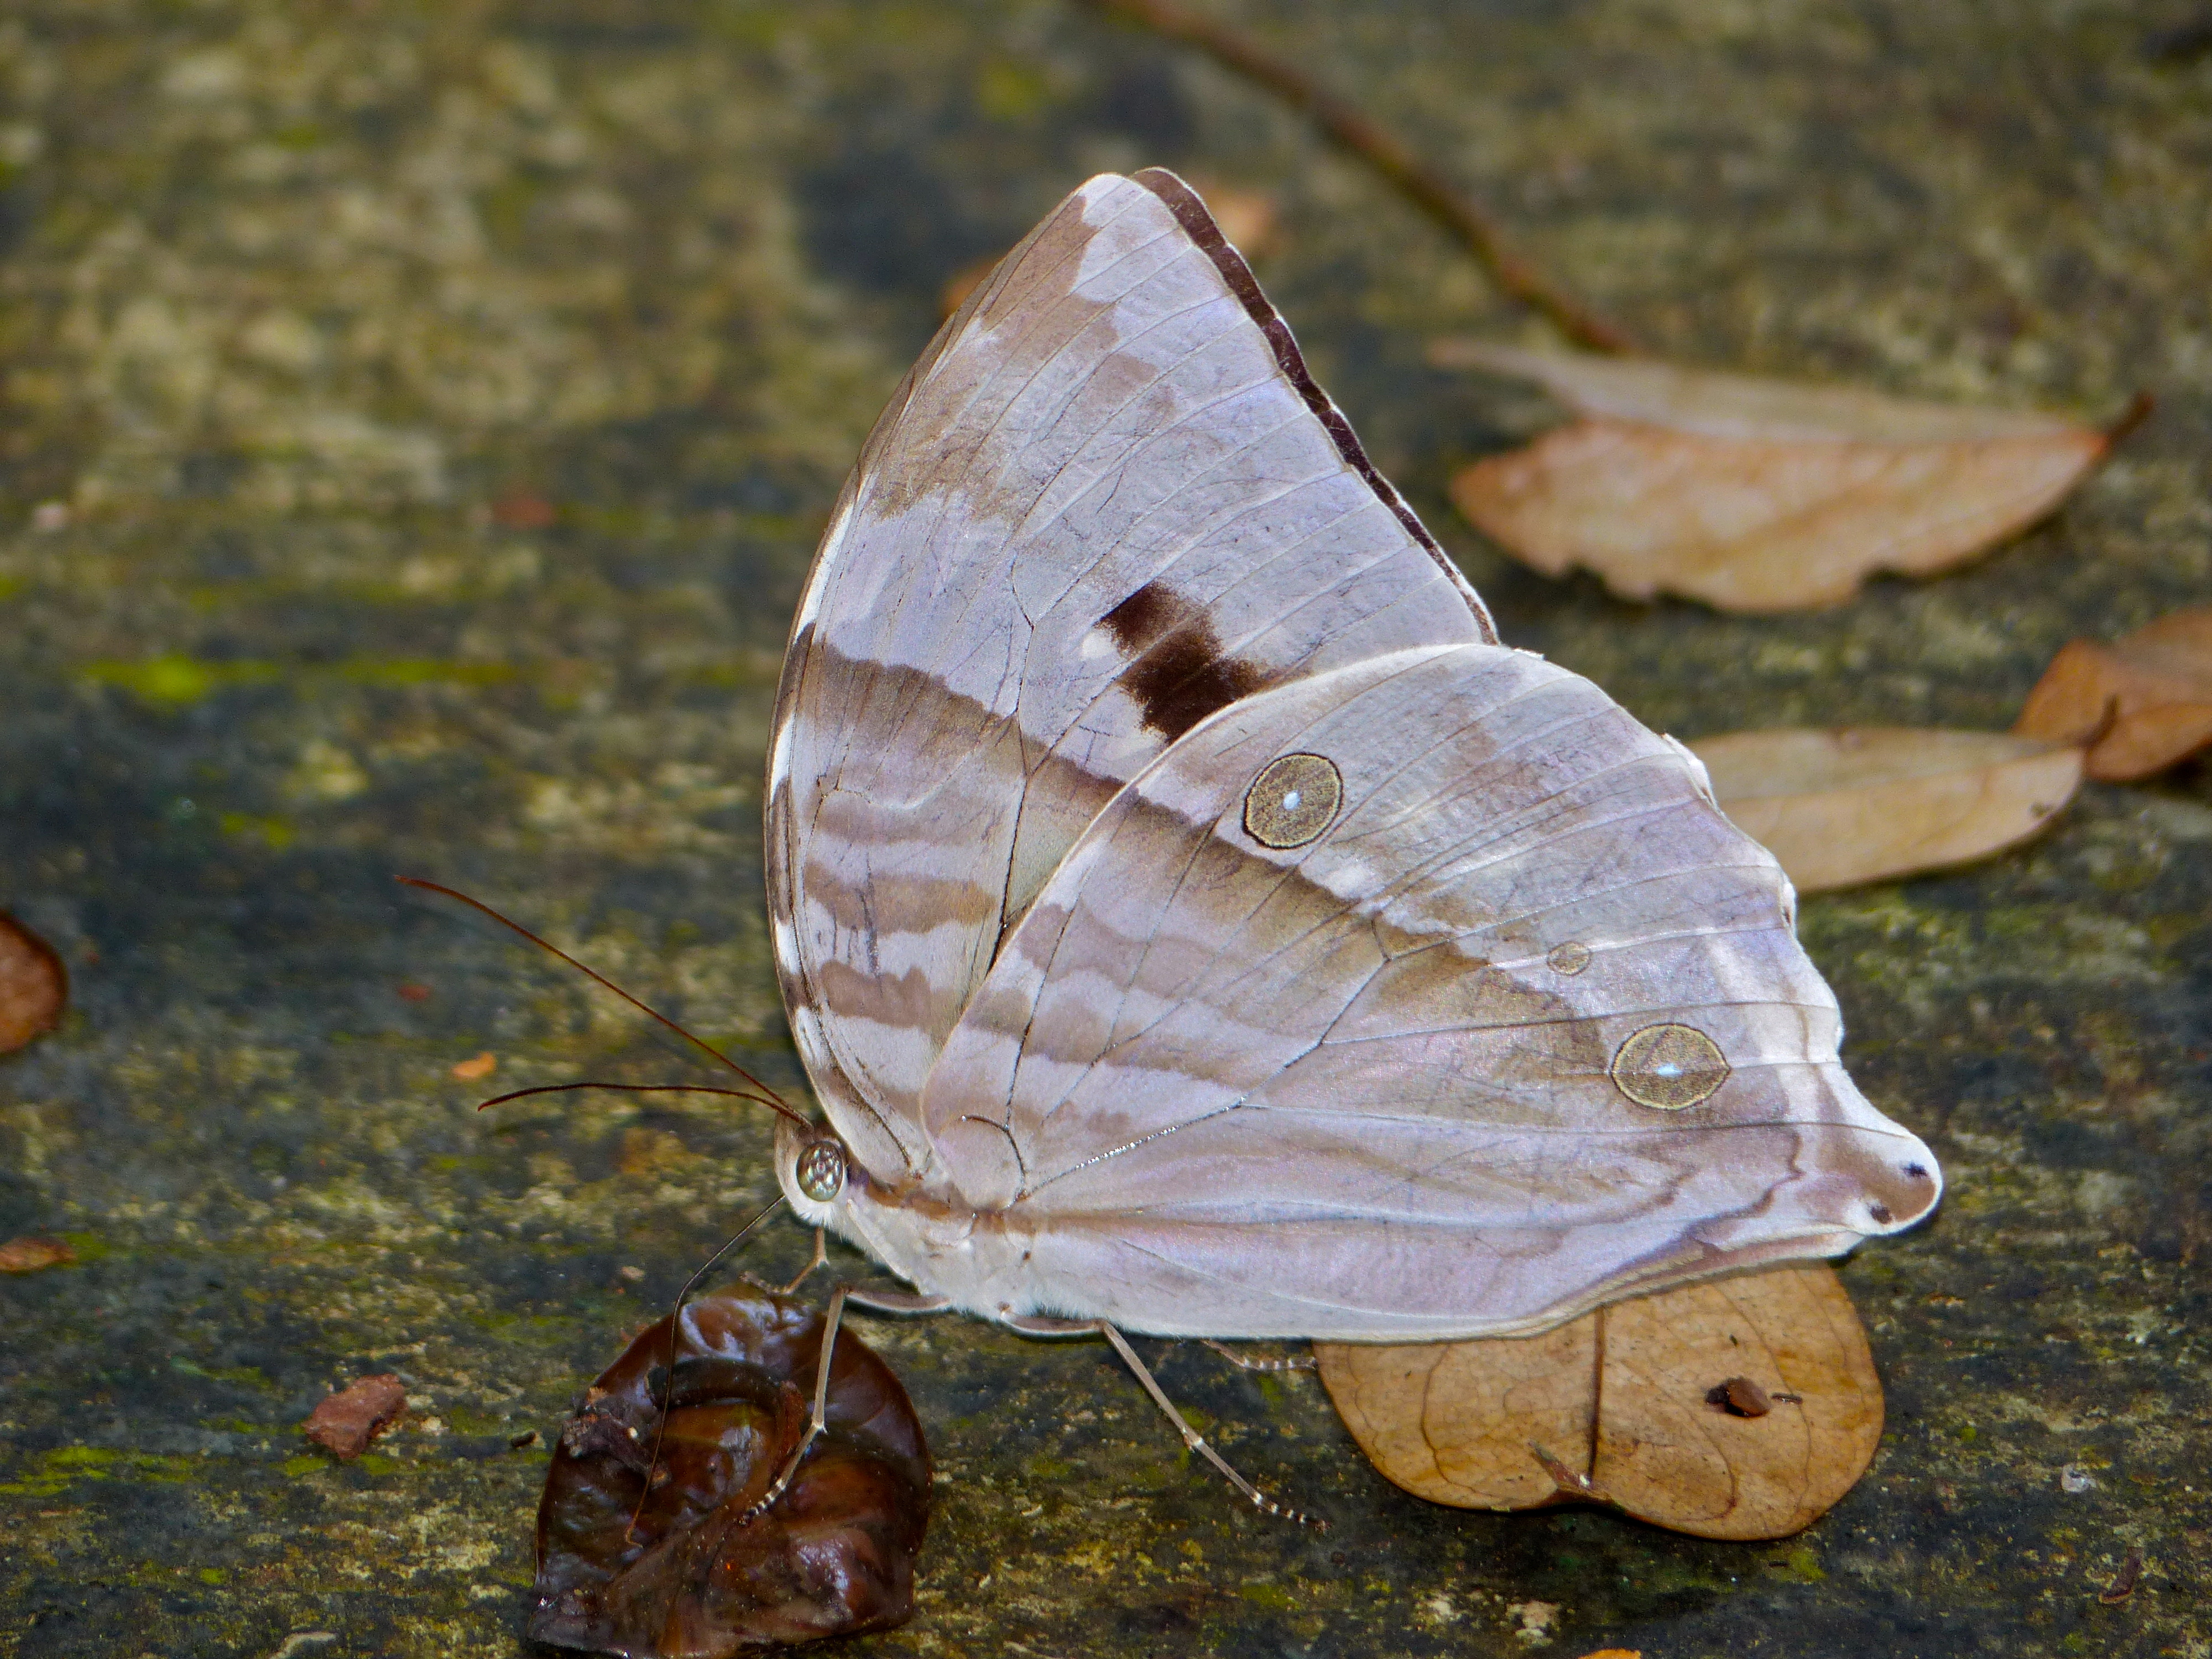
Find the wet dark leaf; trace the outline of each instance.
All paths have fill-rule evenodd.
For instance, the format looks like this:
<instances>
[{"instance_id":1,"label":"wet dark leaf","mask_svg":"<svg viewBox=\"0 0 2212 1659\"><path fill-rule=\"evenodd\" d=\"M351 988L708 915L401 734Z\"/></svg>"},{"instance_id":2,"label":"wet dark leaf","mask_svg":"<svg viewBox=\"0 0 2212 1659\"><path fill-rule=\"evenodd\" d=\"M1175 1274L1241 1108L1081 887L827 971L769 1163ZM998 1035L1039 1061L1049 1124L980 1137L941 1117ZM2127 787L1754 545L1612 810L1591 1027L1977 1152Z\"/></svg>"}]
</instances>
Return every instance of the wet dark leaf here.
<instances>
[{"instance_id":1,"label":"wet dark leaf","mask_svg":"<svg viewBox=\"0 0 2212 1659\"><path fill-rule=\"evenodd\" d=\"M825 1433L815 1442L787 1490L760 1516L744 1521L806 1430L823 1326L820 1314L785 1298L762 1294L704 1297L684 1307L672 1390L669 1384L670 1321L650 1325L594 1383L556 1444L538 1515L537 1600L528 1633L539 1643L615 1654L719 1659L748 1646L805 1642L897 1626L913 1612L914 1565L927 1523L933 1471L922 1431L902 1389L887 1365L848 1330L840 1330L831 1367ZM654 1468L653 1493L639 1509L648 1468ZM663 1390L670 1390L667 1423L659 1422Z\"/></svg>"}]
</instances>

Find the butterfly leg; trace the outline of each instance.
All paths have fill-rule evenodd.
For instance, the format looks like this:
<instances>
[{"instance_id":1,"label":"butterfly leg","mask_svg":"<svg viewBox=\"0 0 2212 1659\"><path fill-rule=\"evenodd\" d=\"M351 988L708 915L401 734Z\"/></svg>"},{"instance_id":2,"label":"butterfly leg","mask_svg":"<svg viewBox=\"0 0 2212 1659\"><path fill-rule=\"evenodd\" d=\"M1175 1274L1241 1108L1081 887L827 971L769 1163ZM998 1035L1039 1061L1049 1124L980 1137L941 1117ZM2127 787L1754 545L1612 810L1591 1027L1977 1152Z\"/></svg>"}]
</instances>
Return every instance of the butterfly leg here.
<instances>
[{"instance_id":1,"label":"butterfly leg","mask_svg":"<svg viewBox=\"0 0 2212 1659\"><path fill-rule=\"evenodd\" d=\"M827 1313L817 1364L811 1419L806 1431L787 1457L764 1494L741 1515L737 1524L743 1527L766 1512L788 1488L811 1445L826 1429L826 1409L835 1343L847 1303L885 1312L925 1313L939 1310L951 1304L948 1297L869 1290L842 1284L834 1291Z\"/></svg>"},{"instance_id":2,"label":"butterfly leg","mask_svg":"<svg viewBox=\"0 0 2212 1659\"><path fill-rule=\"evenodd\" d=\"M859 1285L842 1286L841 1292L852 1305L874 1311L892 1314L926 1314L942 1311L954 1305L949 1297L874 1289Z\"/></svg>"},{"instance_id":3,"label":"butterfly leg","mask_svg":"<svg viewBox=\"0 0 2212 1659\"><path fill-rule=\"evenodd\" d=\"M1152 1375L1124 1336L1103 1318L1087 1326L1113 1344L1113 1350L1152 1397L1152 1403L1165 1412L1186 1445L1221 1472L1232 1486L1267 1513L1325 1533L1330 1526L1318 1516L1308 1516L1303 1509L1287 1509L1229 1467L1228 1459L1206 1443L1206 1437L1190 1426ZM1031 1336L1072 1336L1087 1328L1066 1318L1009 1318L1006 1324Z\"/></svg>"},{"instance_id":4,"label":"butterfly leg","mask_svg":"<svg viewBox=\"0 0 2212 1659\"><path fill-rule=\"evenodd\" d=\"M808 1427L786 1460L764 1494L739 1517L737 1525L744 1526L768 1510L790 1486L806 1452L826 1427L826 1401L835 1343L848 1294L848 1287L840 1285L833 1294L828 1311L818 1359L811 1414Z\"/></svg>"},{"instance_id":5,"label":"butterfly leg","mask_svg":"<svg viewBox=\"0 0 2212 1659\"><path fill-rule=\"evenodd\" d=\"M1239 1353L1221 1342L1212 1339L1200 1339L1202 1345L1211 1349L1240 1369L1249 1372L1273 1373L1318 1370L1317 1362L1310 1354L1285 1356L1269 1359L1252 1358Z\"/></svg>"},{"instance_id":6,"label":"butterfly leg","mask_svg":"<svg viewBox=\"0 0 2212 1659\"><path fill-rule=\"evenodd\" d=\"M823 1266L826 1260L825 1238L823 1229L818 1227L813 1230L812 1252L809 1261L793 1279L778 1290L778 1294L787 1296L794 1292L816 1269Z\"/></svg>"}]
</instances>

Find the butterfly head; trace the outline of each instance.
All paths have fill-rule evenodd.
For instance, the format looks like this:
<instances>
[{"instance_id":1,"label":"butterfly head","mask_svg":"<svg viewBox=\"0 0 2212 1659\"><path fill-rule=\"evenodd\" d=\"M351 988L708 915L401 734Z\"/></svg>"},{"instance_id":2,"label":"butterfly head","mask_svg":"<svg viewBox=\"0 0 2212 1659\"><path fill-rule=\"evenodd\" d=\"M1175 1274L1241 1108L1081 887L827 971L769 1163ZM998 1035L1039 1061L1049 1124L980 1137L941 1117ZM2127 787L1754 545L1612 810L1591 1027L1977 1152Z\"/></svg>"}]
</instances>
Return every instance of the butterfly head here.
<instances>
[{"instance_id":1,"label":"butterfly head","mask_svg":"<svg viewBox=\"0 0 2212 1659\"><path fill-rule=\"evenodd\" d=\"M812 1225L831 1224L831 1214L846 1194L851 1167L849 1153L841 1139L825 1129L799 1127L787 1122L779 1124L776 1163L779 1182L788 1201L803 1220Z\"/></svg>"}]
</instances>

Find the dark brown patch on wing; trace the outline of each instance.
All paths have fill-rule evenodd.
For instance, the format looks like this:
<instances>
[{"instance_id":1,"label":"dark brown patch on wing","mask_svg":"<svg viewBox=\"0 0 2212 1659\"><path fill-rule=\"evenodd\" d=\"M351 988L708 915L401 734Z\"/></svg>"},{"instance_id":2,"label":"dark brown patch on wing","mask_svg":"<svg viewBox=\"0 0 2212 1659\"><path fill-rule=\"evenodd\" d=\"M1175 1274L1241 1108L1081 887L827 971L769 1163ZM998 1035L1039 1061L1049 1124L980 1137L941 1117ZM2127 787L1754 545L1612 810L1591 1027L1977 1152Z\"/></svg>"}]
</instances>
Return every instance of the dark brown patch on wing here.
<instances>
[{"instance_id":1,"label":"dark brown patch on wing","mask_svg":"<svg viewBox=\"0 0 2212 1659\"><path fill-rule=\"evenodd\" d=\"M1139 587L1100 620L1130 660L1120 679L1142 708L1144 724L1171 743L1217 710L1259 690L1267 678L1260 665L1224 655L1209 619L1196 605L1158 582Z\"/></svg>"},{"instance_id":2,"label":"dark brown patch on wing","mask_svg":"<svg viewBox=\"0 0 2212 1659\"><path fill-rule=\"evenodd\" d=\"M1166 169L1153 167L1135 173L1132 180L1152 193L1168 208L1194 244L1207 256L1266 339L1284 376L1326 430L1345 463L1364 480L1412 538L1464 592L1482 640L1496 644L1498 638L1490 616L1449 559L1392 484L1375 468L1345 416L1312 379L1290 329L1261 289L1246 261L1225 239L1205 204L1182 179Z\"/></svg>"}]
</instances>

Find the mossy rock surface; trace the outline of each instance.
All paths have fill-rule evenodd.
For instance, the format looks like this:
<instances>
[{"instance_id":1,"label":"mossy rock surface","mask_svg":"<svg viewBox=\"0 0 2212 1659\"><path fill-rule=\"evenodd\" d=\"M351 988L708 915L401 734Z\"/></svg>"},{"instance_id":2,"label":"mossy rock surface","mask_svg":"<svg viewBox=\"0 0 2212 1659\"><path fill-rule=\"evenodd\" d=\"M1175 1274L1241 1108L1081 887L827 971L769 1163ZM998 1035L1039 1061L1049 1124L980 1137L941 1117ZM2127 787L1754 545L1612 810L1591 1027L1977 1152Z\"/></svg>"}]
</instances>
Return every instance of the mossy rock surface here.
<instances>
[{"instance_id":1,"label":"mossy rock surface","mask_svg":"<svg viewBox=\"0 0 2212 1659\"><path fill-rule=\"evenodd\" d=\"M76 996L64 1029L0 1065L0 1232L66 1235L79 1264L0 1282L0 1656L273 1654L295 1632L332 1632L316 1653L462 1656L518 1650L544 1443L570 1397L771 1187L766 1127L731 1104L577 1097L477 1116L481 1093L538 1081L700 1075L626 1012L504 936L394 888L399 871L449 880L513 911L786 1085L796 1085L760 911L761 749L786 622L840 477L958 270L1005 246L1087 172L1156 162L1278 197L1282 232L1259 268L1329 387L1521 642L1547 651L1680 736L1793 721L2002 726L2066 637L2121 632L2212 588L2212 60L2143 50L2151 8L1956 0L1225 3L1214 8L1325 74L1494 204L1536 257L1662 350L1697 362L2106 416L2148 386L2160 412L2053 521L1964 574L1806 617L1738 620L1522 574L1443 505L1450 470L1527 432L1538 411L1507 386L1423 367L1430 336L1531 328L1425 220L1275 105L1170 48L1064 4L17 3L0 27L0 901L64 951ZM2207 1273L2212 1236L2212 777L2201 764L2142 787L2093 787L2043 840L1972 871L1808 901L1802 933L1845 1006L1854 1070L1878 1105L1930 1138L1952 1183L1939 1220L1845 1267L1890 1391L1889 1432L1869 1479L1810 1533L1771 1547L1698 1543L1594 1512L1502 1517L1428 1509L1368 1469L1310 1379L1243 1376L1199 1348L1146 1345L1165 1382L1255 1478L1336 1523L1322 1538L1264 1521L1186 1459L1103 1346L1029 1343L963 1320L866 1325L914 1392L945 1475L915 1622L866 1646L882 1653L1516 1654L1638 1647L1648 1655L2201 1655L2212 1650ZM356 1465L332 1464L297 1429L333 1383L386 1370L406 1377L416 1413ZM783 1224L745 1264L787 1273L806 1241ZM2124 1607L2096 1600L2130 1547L2148 1564Z\"/></svg>"}]
</instances>

